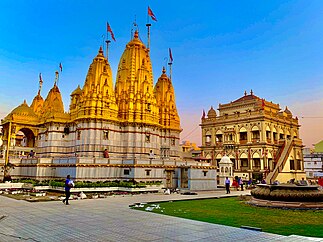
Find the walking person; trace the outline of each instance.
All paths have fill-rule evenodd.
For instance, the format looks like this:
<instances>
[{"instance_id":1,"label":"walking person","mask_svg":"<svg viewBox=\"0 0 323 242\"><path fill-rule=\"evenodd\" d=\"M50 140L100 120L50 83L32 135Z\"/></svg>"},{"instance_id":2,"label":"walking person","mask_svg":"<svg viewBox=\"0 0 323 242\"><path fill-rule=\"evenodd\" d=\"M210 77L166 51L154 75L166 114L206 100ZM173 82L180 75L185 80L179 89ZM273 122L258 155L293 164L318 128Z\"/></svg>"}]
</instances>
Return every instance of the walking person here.
<instances>
[{"instance_id":1,"label":"walking person","mask_svg":"<svg viewBox=\"0 0 323 242\"><path fill-rule=\"evenodd\" d=\"M65 196L66 196L64 200L63 198L63 203L67 205L69 205L70 190L74 185L73 181L71 180L70 175L67 175L67 177L65 183Z\"/></svg>"},{"instance_id":2,"label":"walking person","mask_svg":"<svg viewBox=\"0 0 323 242\"><path fill-rule=\"evenodd\" d=\"M226 178L225 183L226 190L226 194L229 194L230 192L230 180L227 176Z\"/></svg>"}]
</instances>

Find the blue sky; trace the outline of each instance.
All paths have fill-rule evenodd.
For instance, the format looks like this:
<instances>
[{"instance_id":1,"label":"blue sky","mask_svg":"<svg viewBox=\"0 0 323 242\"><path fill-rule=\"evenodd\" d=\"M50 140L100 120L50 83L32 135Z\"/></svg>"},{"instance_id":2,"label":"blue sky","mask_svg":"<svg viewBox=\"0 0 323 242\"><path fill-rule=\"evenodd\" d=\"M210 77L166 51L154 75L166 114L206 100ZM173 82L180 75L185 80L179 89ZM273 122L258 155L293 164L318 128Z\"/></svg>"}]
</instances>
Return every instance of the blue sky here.
<instances>
[{"instance_id":1,"label":"blue sky","mask_svg":"<svg viewBox=\"0 0 323 242\"><path fill-rule=\"evenodd\" d=\"M323 117L323 41L323 1L318 0L288 1L273 0L235 1L99 1L70 0L21 1L1 0L0 5L0 119L25 100L30 104L38 89L38 74L42 73L44 83L42 95L45 98L54 81L54 73L58 68L58 64L62 61L63 69L59 85L67 112L70 99L70 94L78 85L83 86L88 67L96 55L106 30L106 21L109 21L117 40L110 45L109 60L115 77L118 63L126 44L130 40L132 24L136 16L140 37L144 43L148 43L146 36L147 8L149 4L159 22L152 22L151 35L151 54L155 83L160 75L168 53L168 47L172 48L174 61L172 75L178 109L183 130L182 139L201 143L200 131L198 127L203 109L208 110L212 104L216 109L219 103L230 102L242 96L245 90L253 89L255 95L280 104L283 109L287 105L296 117L300 117L301 135L307 147L323 139L323 119L317 117Z\"/></svg>"}]
</instances>

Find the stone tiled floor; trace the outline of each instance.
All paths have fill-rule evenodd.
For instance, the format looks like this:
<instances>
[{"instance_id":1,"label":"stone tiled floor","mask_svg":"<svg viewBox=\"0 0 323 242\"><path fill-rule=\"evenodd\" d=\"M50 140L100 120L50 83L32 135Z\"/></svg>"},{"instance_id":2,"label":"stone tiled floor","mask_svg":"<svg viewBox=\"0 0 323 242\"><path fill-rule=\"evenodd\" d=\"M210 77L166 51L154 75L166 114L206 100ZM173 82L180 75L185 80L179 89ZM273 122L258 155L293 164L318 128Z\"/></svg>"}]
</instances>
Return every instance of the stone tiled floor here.
<instances>
[{"instance_id":1,"label":"stone tiled floor","mask_svg":"<svg viewBox=\"0 0 323 242\"><path fill-rule=\"evenodd\" d=\"M308 241L312 240L319 241L323 241L323 239L308 238L297 236L284 236L207 223L145 212L129 209L129 205L138 202L151 202L169 200L177 200L221 196L225 196L223 191L218 191L214 192L206 192L191 196L177 195L150 194L131 196L119 196L102 199L91 200L71 201L71 205L67 206L60 202L52 202L32 203L10 199L0 196L0 241L31 241L132 241L211 241ZM231 196L243 194L243 192L232 192Z\"/></svg>"}]
</instances>

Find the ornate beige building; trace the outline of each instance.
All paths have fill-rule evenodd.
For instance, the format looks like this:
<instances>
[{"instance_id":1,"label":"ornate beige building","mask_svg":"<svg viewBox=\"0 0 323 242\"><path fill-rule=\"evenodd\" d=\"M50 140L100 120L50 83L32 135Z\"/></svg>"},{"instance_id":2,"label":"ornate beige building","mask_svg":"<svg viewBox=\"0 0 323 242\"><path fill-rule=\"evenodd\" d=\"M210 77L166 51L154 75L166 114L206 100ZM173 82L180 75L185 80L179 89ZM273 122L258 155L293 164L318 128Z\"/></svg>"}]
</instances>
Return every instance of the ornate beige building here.
<instances>
[{"instance_id":1,"label":"ornate beige building","mask_svg":"<svg viewBox=\"0 0 323 242\"><path fill-rule=\"evenodd\" d=\"M154 86L152 66L148 50L139 38L137 30L132 39L126 46L120 60L116 76L116 82L114 87L110 65L101 48L89 68L83 87L78 86L71 94L71 100L68 112L65 112L60 91L57 85L57 76L53 87L49 92L45 100L41 96L40 90L33 100L31 106L27 105L26 101L15 109L2 120L4 135L4 144L2 148L6 149L9 135L11 136L10 149L12 154L10 162L14 163L16 167L12 174L17 177L35 177L41 179L46 179L54 177L63 177L69 174L77 179L84 180L112 179L157 180L162 180L167 187L176 187L194 189L212 189L216 187L216 168L209 165L183 161L180 157L179 136L181 131L180 122L176 106L174 87L164 68L156 84ZM15 150L32 149L36 152L36 157L17 159L13 156ZM14 145L17 132L24 132L24 147L18 147ZM106 148L109 153L109 158L102 157Z\"/></svg>"},{"instance_id":2,"label":"ornate beige building","mask_svg":"<svg viewBox=\"0 0 323 242\"><path fill-rule=\"evenodd\" d=\"M204 111L200 125L202 129L202 148L204 156L210 160L213 165L218 167L218 163L225 154L233 161L234 176L238 176L247 181L249 178L260 179L264 176L268 182L272 182L277 179L282 182L286 182L293 178L298 179L305 176L303 165L302 141L299 136L299 128L298 119L293 117L291 112L286 108L283 112L278 105L255 96L252 91L249 95L245 92L244 96L232 102L225 104L219 104L218 113L211 107L206 116Z\"/></svg>"}]
</instances>

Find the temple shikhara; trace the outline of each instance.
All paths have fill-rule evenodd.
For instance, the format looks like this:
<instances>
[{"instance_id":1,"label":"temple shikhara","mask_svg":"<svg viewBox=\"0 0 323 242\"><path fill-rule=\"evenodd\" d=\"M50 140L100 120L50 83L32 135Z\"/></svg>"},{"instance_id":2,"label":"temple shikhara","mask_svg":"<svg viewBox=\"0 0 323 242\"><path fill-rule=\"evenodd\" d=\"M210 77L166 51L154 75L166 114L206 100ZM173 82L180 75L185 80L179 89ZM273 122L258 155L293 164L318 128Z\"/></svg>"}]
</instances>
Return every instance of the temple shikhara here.
<instances>
[{"instance_id":1,"label":"temple shikhara","mask_svg":"<svg viewBox=\"0 0 323 242\"><path fill-rule=\"evenodd\" d=\"M272 183L276 180L283 182L287 182L291 179L299 180L306 176L304 172L303 151L302 141L299 136L299 125L297 117L293 117L292 113L287 107L282 111L279 105L258 97L251 91L250 94L245 93L241 98L226 104L219 104L218 113L212 106L206 115L204 111L203 113L200 125L202 129L202 150L205 157L215 166L219 167L220 185L225 175L242 177L245 180L253 179L260 180L265 177L267 183ZM230 162L230 166L224 165ZM224 156L224 162L221 161Z\"/></svg>"},{"instance_id":2,"label":"temple shikhara","mask_svg":"<svg viewBox=\"0 0 323 242\"><path fill-rule=\"evenodd\" d=\"M119 63L114 84L110 65L101 47L88 70L83 87L78 86L72 93L68 112L65 111L60 91L56 79L53 86L45 99L41 96L41 88L29 106L26 101L17 107L2 120L3 132L3 147L4 152L9 149L9 162L16 167L11 173L12 178L29 177L40 179L48 179L60 177L64 177L68 174L78 180L110 180L163 181L166 187L173 188L177 187L191 189L216 189L216 167L210 164L184 160L180 157L179 136L181 132L180 119L176 108L175 93L171 80L166 74L165 68L160 68L161 74L155 85L153 76L152 65L149 54L149 50L139 38L139 34L136 30L131 41L127 43ZM28 156L31 150L36 153Z\"/></svg>"}]
</instances>

